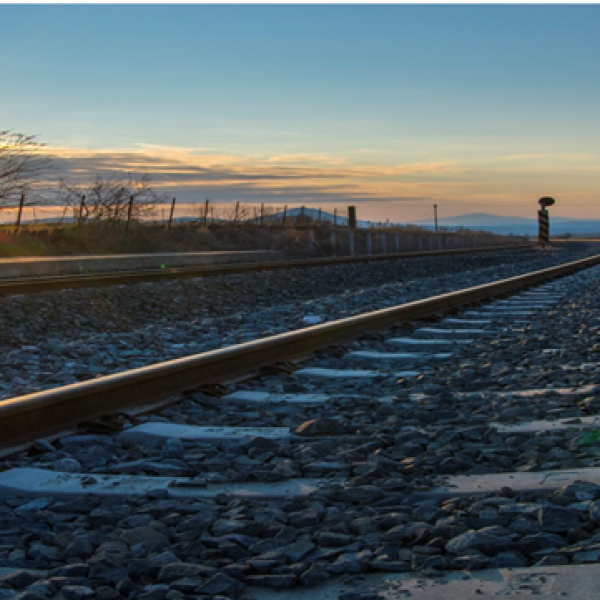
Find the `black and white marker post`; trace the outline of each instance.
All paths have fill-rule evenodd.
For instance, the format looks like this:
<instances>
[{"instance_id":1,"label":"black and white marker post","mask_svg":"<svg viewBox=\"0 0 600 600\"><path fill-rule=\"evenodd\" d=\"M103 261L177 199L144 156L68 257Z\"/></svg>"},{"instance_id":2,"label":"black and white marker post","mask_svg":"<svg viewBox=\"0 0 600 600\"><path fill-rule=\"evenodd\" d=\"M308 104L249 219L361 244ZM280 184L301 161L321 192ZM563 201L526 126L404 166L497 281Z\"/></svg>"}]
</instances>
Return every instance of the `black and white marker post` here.
<instances>
[{"instance_id":1,"label":"black and white marker post","mask_svg":"<svg viewBox=\"0 0 600 600\"><path fill-rule=\"evenodd\" d=\"M539 229L538 242L543 249L549 242L549 214L547 207L555 204L555 200L550 197L543 197L538 200L541 208L538 212Z\"/></svg>"}]
</instances>

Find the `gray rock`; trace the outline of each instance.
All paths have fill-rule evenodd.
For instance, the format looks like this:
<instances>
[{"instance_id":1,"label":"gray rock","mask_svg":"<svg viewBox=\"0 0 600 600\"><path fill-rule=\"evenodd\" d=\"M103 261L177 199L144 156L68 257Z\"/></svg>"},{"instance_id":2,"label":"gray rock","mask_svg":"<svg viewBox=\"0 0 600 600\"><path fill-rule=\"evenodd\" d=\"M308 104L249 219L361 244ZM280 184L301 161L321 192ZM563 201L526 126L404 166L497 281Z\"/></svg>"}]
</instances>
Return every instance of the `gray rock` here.
<instances>
[{"instance_id":1,"label":"gray rock","mask_svg":"<svg viewBox=\"0 0 600 600\"><path fill-rule=\"evenodd\" d=\"M121 534L120 539L127 543L130 546L137 544L143 543L149 546L157 544L168 544L168 538L164 535L149 527L137 527L126 531Z\"/></svg>"},{"instance_id":2,"label":"gray rock","mask_svg":"<svg viewBox=\"0 0 600 600\"><path fill-rule=\"evenodd\" d=\"M505 552L501 552L493 558L489 566L492 568L509 568L524 567L528 565L526 558L521 553L514 551L507 551Z\"/></svg>"},{"instance_id":3,"label":"gray rock","mask_svg":"<svg viewBox=\"0 0 600 600\"><path fill-rule=\"evenodd\" d=\"M289 574L285 575L277 574L264 574L260 575L252 575L245 578L246 583L259 586L263 586L278 589L288 589L292 587L297 580L297 576Z\"/></svg>"},{"instance_id":4,"label":"gray rock","mask_svg":"<svg viewBox=\"0 0 600 600\"><path fill-rule=\"evenodd\" d=\"M15 514L20 517L29 517L35 515L38 511L43 510L52 504L53 500L50 498L37 498L20 506L15 509Z\"/></svg>"},{"instance_id":5,"label":"gray rock","mask_svg":"<svg viewBox=\"0 0 600 600\"><path fill-rule=\"evenodd\" d=\"M245 587L242 583L223 573L217 573L207 581L196 589L196 594L219 595L230 596L236 599L242 593Z\"/></svg>"},{"instance_id":6,"label":"gray rock","mask_svg":"<svg viewBox=\"0 0 600 600\"><path fill-rule=\"evenodd\" d=\"M574 511L564 508L548 506L540 507L537 515L539 524L543 531L560 533L568 531L570 529L578 528L580 524L580 520L578 514Z\"/></svg>"},{"instance_id":7,"label":"gray rock","mask_svg":"<svg viewBox=\"0 0 600 600\"><path fill-rule=\"evenodd\" d=\"M302 585L307 586L311 586L316 585L325 581L328 577L327 573L321 564L314 563L299 577L299 581Z\"/></svg>"},{"instance_id":8,"label":"gray rock","mask_svg":"<svg viewBox=\"0 0 600 600\"><path fill-rule=\"evenodd\" d=\"M65 556L69 558L76 557L86 558L92 556L94 549L88 538L82 536L78 536L66 547L64 552Z\"/></svg>"},{"instance_id":9,"label":"gray rock","mask_svg":"<svg viewBox=\"0 0 600 600\"><path fill-rule=\"evenodd\" d=\"M317 535L317 541L320 546L329 547L343 547L348 545L352 542L352 537L348 535L344 534L337 533L331 532L322 532Z\"/></svg>"},{"instance_id":10,"label":"gray rock","mask_svg":"<svg viewBox=\"0 0 600 600\"><path fill-rule=\"evenodd\" d=\"M295 563L301 560L311 551L315 548L315 545L311 542L307 540L299 540L280 549L282 554L290 562Z\"/></svg>"},{"instance_id":11,"label":"gray rock","mask_svg":"<svg viewBox=\"0 0 600 600\"><path fill-rule=\"evenodd\" d=\"M563 537L550 533L538 533L526 536L519 541L518 544L521 550L528 554L546 548L562 548L566 543Z\"/></svg>"},{"instance_id":12,"label":"gray rock","mask_svg":"<svg viewBox=\"0 0 600 600\"><path fill-rule=\"evenodd\" d=\"M65 577L69 578L76 577L86 577L88 573L89 569L89 565L84 563L75 563L53 569L50 574L54 577Z\"/></svg>"},{"instance_id":13,"label":"gray rock","mask_svg":"<svg viewBox=\"0 0 600 600\"><path fill-rule=\"evenodd\" d=\"M15 589L22 589L40 579L40 573L23 570L19 570L0 578L0 581L9 585Z\"/></svg>"},{"instance_id":14,"label":"gray rock","mask_svg":"<svg viewBox=\"0 0 600 600\"><path fill-rule=\"evenodd\" d=\"M166 584L157 584L155 585L150 585L146 586L142 589L137 597L140 600L163 600L166 598L169 591L169 586Z\"/></svg>"},{"instance_id":15,"label":"gray rock","mask_svg":"<svg viewBox=\"0 0 600 600\"><path fill-rule=\"evenodd\" d=\"M66 600L81 600L86 598L90 598L95 596L95 592L92 588L85 586L64 586L61 591L65 599Z\"/></svg>"},{"instance_id":16,"label":"gray rock","mask_svg":"<svg viewBox=\"0 0 600 600\"><path fill-rule=\"evenodd\" d=\"M450 553L460 555L464 554L473 549L478 550L489 556L491 556L508 549L514 544L505 537L500 537L476 531L469 531L450 540L446 545L446 550Z\"/></svg>"},{"instance_id":17,"label":"gray rock","mask_svg":"<svg viewBox=\"0 0 600 600\"><path fill-rule=\"evenodd\" d=\"M190 578L197 578L202 571L202 566L194 564L182 562L175 562L177 563L168 564L162 567L157 578L159 582L171 582L179 579Z\"/></svg>"}]
</instances>

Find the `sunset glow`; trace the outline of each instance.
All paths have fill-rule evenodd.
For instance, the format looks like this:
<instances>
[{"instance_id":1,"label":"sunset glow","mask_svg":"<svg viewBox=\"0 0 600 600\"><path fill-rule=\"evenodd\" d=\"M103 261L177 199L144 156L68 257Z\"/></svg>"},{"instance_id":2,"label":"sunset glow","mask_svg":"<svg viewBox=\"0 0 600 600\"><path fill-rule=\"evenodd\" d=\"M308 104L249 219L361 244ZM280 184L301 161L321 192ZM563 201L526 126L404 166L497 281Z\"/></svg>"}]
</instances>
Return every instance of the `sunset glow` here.
<instances>
[{"instance_id":1,"label":"sunset glow","mask_svg":"<svg viewBox=\"0 0 600 600\"><path fill-rule=\"evenodd\" d=\"M600 176L600 92L599 67L600 7L539 5L225 6L194 5L170 6L0 6L0 18L12 24L0 41L0 72L4 97L0 106L0 127L38 135L57 168L47 184L61 175L82 182L97 174L120 172L149 173L157 187L184 202L202 201L343 206L355 202L364 218L402 220L419 219L436 202L444 215L480 212L532 217L536 199L546 194L557 198L556 215L597 219Z\"/></svg>"}]
</instances>

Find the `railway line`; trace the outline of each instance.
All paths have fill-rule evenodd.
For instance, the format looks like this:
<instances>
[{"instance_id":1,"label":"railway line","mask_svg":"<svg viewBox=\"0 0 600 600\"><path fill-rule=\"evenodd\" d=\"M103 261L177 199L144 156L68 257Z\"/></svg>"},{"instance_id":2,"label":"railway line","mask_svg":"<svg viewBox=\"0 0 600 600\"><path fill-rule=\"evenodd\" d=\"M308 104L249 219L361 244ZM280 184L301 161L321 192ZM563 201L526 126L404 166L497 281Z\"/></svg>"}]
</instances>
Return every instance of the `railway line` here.
<instances>
[{"instance_id":1,"label":"railway line","mask_svg":"<svg viewBox=\"0 0 600 600\"><path fill-rule=\"evenodd\" d=\"M419 251L368 255L302 259L270 260L242 263L187 266L164 266L160 268L145 268L133 270L120 266L115 268L115 272L105 272L106 266L99 272L94 272L92 266L85 267L93 272L55 275L7 277L0 277L0 296L15 294L28 294L56 290L111 286L116 285L129 285L137 283L252 273L262 271L273 271L333 265L337 265L439 256L451 256L533 248L534 243L499 246ZM143 255L124 255L122 263L126 265L128 258L143 257ZM65 262L65 259L57 259L57 263Z\"/></svg>"},{"instance_id":2,"label":"railway line","mask_svg":"<svg viewBox=\"0 0 600 600\"><path fill-rule=\"evenodd\" d=\"M6 455L0 472L1 566L11 571L0 580L8 593L44 597L165 598L206 597L281 598L436 598L459 593L466 598L486 594L584 597L586 576L593 582L600 553L600 477L597 427L600 381L598 300L600 295L600 256L568 264L184 359L0 403L0 425L5 446L29 440L32 444ZM37 437L71 423L79 429L47 438Z\"/></svg>"},{"instance_id":3,"label":"railway line","mask_svg":"<svg viewBox=\"0 0 600 600\"><path fill-rule=\"evenodd\" d=\"M573 244L553 251L540 252L535 249L418 258L409 261L395 260L254 273L75 290L46 291L38 294L5 296L0 302L0 400L166 361L302 328L309 324L332 321L512 276L593 255L597 251L592 244Z\"/></svg>"}]
</instances>

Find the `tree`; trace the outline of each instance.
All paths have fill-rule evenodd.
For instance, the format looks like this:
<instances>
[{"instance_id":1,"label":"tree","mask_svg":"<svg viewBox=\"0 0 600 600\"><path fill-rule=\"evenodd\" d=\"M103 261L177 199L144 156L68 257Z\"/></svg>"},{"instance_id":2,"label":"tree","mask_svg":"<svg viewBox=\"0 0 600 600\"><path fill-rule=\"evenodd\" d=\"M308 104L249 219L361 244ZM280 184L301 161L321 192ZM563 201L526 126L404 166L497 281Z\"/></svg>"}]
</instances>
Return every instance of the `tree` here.
<instances>
[{"instance_id":1,"label":"tree","mask_svg":"<svg viewBox=\"0 0 600 600\"><path fill-rule=\"evenodd\" d=\"M130 199L133 198L131 218L135 219L150 214L157 203L166 202L166 194L159 194L152 188L150 176L145 174L136 180L130 173L126 176L115 173L108 178L97 175L91 184L78 185L69 182L65 179L61 179L58 195L58 202L78 208L82 206L82 198L84 197L82 220L90 222L106 221L112 223L127 221Z\"/></svg>"},{"instance_id":2,"label":"tree","mask_svg":"<svg viewBox=\"0 0 600 600\"><path fill-rule=\"evenodd\" d=\"M36 136L14 133L9 130L0 131L0 206L6 206L15 204L23 194L30 197L35 194L39 176L50 166L50 159L42 153L43 144L36 142Z\"/></svg>"}]
</instances>

